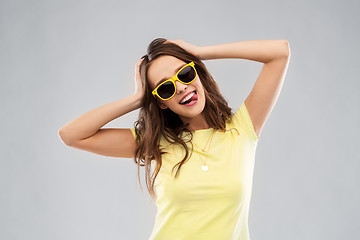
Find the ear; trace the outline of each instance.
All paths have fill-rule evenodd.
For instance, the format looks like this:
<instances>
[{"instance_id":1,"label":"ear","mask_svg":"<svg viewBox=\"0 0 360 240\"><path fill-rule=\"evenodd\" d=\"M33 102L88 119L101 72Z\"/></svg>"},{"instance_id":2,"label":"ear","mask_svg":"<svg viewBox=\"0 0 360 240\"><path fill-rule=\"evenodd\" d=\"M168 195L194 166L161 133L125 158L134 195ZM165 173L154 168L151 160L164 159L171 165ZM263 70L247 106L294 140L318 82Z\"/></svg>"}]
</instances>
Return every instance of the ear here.
<instances>
[{"instance_id":1,"label":"ear","mask_svg":"<svg viewBox=\"0 0 360 240\"><path fill-rule=\"evenodd\" d=\"M162 109L166 109L167 107L167 106L158 100L157 101L158 106Z\"/></svg>"},{"instance_id":2,"label":"ear","mask_svg":"<svg viewBox=\"0 0 360 240\"><path fill-rule=\"evenodd\" d=\"M162 109L166 109L167 107L167 106L161 103L160 104L160 108Z\"/></svg>"}]
</instances>

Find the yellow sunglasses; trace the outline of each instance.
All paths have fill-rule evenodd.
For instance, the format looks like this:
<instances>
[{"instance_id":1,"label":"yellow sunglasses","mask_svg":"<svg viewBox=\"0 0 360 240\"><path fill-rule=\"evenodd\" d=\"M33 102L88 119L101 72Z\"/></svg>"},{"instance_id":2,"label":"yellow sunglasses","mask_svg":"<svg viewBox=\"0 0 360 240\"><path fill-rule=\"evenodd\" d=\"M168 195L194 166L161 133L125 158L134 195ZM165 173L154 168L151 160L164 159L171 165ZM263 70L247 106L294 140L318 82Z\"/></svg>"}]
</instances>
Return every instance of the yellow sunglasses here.
<instances>
[{"instance_id":1,"label":"yellow sunglasses","mask_svg":"<svg viewBox=\"0 0 360 240\"><path fill-rule=\"evenodd\" d=\"M184 84L189 84L195 80L197 76L197 72L195 68L195 64L193 61L185 65L177 72L175 76L167 80L166 80L156 87L152 92L153 96L157 96L161 99L164 100L168 100L174 96L176 92L176 87L175 80L177 80Z\"/></svg>"}]
</instances>

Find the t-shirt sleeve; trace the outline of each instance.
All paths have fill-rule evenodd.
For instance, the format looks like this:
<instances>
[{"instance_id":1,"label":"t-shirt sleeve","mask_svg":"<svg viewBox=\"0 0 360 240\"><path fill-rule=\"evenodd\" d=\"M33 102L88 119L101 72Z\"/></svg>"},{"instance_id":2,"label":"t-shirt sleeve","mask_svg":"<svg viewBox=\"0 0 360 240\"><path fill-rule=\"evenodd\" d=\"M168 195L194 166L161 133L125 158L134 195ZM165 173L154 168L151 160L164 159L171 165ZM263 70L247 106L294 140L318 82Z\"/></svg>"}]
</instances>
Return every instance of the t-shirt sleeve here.
<instances>
[{"instance_id":1,"label":"t-shirt sleeve","mask_svg":"<svg viewBox=\"0 0 360 240\"><path fill-rule=\"evenodd\" d=\"M130 128L131 131L135 139L136 139L136 135L135 130L134 128Z\"/></svg>"},{"instance_id":2,"label":"t-shirt sleeve","mask_svg":"<svg viewBox=\"0 0 360 240\"><path fill-rule=\"evenodd\" d=\"M253 124L247 109L247 108L244 101L236 111L233 116L233 123L236 128L238 128L243 132L249 137L257 142L260 138L256 135Z\"/></svg>"}]
</instances>

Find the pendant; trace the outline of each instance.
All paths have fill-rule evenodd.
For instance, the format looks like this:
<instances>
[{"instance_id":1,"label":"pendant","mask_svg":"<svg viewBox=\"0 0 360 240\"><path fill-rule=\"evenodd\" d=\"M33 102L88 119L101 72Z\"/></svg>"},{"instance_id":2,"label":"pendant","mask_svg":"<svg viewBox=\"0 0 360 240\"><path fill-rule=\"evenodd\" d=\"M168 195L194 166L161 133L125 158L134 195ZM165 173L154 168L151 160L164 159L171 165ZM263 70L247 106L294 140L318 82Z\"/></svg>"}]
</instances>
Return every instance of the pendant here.
<instances>
[{"instance_id":1,"label":"pendant","mask_svg":"<svg viewBox=\"0 0 360 240\"><path fill-rule=\"evenodd\" d=\"M206 172L207 170L208 172L208 166L204 164L201 168L202 170Z\"/></svg>"}]
</instances>

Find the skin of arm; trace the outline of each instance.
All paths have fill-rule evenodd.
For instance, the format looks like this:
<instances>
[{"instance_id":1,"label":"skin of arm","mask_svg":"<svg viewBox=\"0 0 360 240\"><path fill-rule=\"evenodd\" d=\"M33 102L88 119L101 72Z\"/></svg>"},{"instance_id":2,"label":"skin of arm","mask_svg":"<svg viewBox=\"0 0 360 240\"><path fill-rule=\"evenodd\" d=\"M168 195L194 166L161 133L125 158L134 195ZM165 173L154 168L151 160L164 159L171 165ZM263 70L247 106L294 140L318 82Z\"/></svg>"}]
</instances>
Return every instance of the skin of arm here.
<instances>
[{"instance_id":1,"label":"skin of arm","mask_svg":"<svg viewBox=\"0 0 360 240\"><path fill-rule=\"evenodd\" d=\"M242 41L216 45L206 46L201 46L197 48L199 59L206 60L217 59L230 58L234 58L251 60L260 62L267 63L275 59L285 57L290 54L289 43L285 40L250 40L248 41Z\"/></svg>"},{"instance_id":2,"label":"skin of arm","mask_svg":"<svg viewBox=\"0 0 360 240\"><path fill-rule=\"evenodd\" d=\"M89 137L95 134L102 127L109 122L130 112L140 107L140 103L141 99L137 94L134 94L124 98L107 104L94 109L84 114L68 123L59 129L59 134L62 140L65 144L70 145L75 141L84 139Z\"/></svg>"},{"instance_id":3,"label":"skin of arm","mask_svg":"<svg viewBox=\"0 0 360 240\"><path fill-rule=\"evenodd\" d=\"M209 46L196 47L196 52L200 59L204 60L228 58L246 59L264 63L264 65L248 97L244 101L253 124L257 136L259 137L263 127L273 108L280 94L283 84L291 55L288 41L284 40L250 40Z\"/></svg>"}]
</instances>

